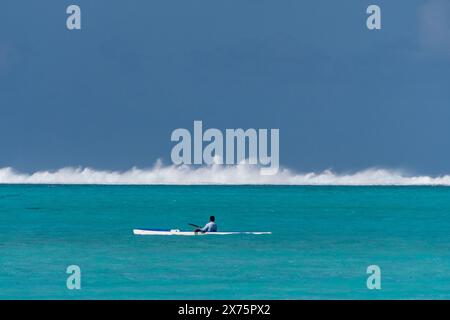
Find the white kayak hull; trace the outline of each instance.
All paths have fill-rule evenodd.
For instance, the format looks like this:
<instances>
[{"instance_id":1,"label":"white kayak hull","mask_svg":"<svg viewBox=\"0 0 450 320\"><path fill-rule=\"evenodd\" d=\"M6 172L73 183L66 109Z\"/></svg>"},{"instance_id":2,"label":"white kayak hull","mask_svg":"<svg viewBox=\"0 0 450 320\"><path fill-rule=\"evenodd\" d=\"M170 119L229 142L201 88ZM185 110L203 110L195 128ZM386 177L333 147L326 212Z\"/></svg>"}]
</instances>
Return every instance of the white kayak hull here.
<instances>
[{"instance_id":1,"label":"white kayak hull","mask_svg":"<svg viewBox=\"0 0 450 320\"><path fill-rule=\"evenodd\" d=\"M165 236L169 236L173 235L178 236L192 236L215 235L258 235L271 234L271 232L249 232L251 231L245 232L207 232L205 233L189 231L181 231L177 229L168 230L148 229L134 229L133 232L134 235L142 235Z\"/></svg>"}]
</instances>

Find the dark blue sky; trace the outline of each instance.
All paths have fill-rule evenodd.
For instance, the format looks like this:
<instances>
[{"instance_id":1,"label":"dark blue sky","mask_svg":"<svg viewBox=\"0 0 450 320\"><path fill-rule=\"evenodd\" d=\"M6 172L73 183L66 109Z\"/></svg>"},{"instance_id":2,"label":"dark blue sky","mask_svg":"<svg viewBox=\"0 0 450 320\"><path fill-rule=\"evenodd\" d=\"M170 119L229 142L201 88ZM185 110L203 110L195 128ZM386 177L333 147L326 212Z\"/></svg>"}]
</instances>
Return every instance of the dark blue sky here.
<instances>
[{"instance_id":1,"label":"dark blue sky","mask_svg":"<svg viewBox=\"0 0 450 320\"><path fill-rule=\"evenodd\" d=\"M280 164L301 171L316 171L330 168L338 171L357 170L369 167L403 168L417 173L434 174L450 172L450 7L446 0L374 1L349 0L335 1L200 0L114 1L99 0L49 1L2 0L0 8L0 167L10 166L25 171L52 169L68 166L88 166L100 169L127 169L133 166L148 167L159 157L170 164L171 131L181 127L192 128L193 120L203 120L204 127L229 128L280 128ZM82 8L82 31L66 30L66 7L74 2ZM366 27L366 9L369 4L379 4L382 9L382 31L369 31Z\"/></svg>"}]
</instances>

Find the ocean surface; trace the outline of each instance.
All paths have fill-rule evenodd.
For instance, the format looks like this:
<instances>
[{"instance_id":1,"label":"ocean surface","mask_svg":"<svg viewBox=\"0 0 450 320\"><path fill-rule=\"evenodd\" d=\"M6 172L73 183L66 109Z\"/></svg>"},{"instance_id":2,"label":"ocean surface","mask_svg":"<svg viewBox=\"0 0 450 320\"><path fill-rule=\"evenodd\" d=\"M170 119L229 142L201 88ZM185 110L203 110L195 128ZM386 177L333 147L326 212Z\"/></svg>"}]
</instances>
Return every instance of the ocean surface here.
<instances>
[{"instance_id":1,"label":"ocean surface","mask_svg":"<svg viewBox=\"0 0 450 320\"><path fill-rule=\"evenodd\" d=\"M253 186L104 186L0 185L0 299L353 299L384 299L450 299L450 187L351 187ZM187 223L204 224L214 214L220 231L273 231L272 235L205 236L188 237L174 236L133 236L132 228L175 228L191 230ZM369 290L366 285L368 265L378 265L381 269L381 290ZM81 270L81 290L68 290L66 267L77 264Z\"/></svg>"}]
</instances>

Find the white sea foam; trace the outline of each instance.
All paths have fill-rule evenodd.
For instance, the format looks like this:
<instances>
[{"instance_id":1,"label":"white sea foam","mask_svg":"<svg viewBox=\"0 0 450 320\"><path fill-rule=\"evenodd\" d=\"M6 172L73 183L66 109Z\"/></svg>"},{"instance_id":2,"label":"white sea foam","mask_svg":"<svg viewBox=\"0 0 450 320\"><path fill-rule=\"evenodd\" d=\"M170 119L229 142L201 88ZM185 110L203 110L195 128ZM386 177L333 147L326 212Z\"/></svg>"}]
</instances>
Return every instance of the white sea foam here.
<instances>
[{"instance_id":1,"label":"white sea foam","mask_svg":"<svg viewBox=\"0 0 450 320\"><path fill-rule=\"evenodd\" d=\"M438 176L437 177L408 175L400 171L374 168L352 173L336 173L329 170L317 173L297 173L285 168L280 170L276 175L266 176L260 174L259 167L245 165L227 166L215 165L197 168L186 166L164 166L158 161L154 167L146 169L133 168L124 172L99 170L88 168L64 168L54 171L40 171L32 173L20 173L11 168L0 168L0 184L79 184L126 185L202 185L206 184L219 185L344 185L352 186L365 185L441 185L450 186L450 175Z\"/></svg>"}]
</instances>

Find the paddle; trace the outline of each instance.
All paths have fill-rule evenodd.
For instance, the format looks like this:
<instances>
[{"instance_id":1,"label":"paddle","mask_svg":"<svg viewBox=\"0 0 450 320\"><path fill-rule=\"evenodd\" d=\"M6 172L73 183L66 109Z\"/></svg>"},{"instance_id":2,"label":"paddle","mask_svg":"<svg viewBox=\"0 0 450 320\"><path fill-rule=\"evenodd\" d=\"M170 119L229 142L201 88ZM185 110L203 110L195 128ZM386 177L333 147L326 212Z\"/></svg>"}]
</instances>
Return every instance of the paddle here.
<instances>
[{"instance_id":1,"label":"paddle","mask_svg":"<svg viewBox=\"0 0 450 320\"><path fill-rule=\"evenodd\" d=\"M189 225L197 228L202 228L200 226L190 223L187 224Z\"/></svg>"}]
</instances>

